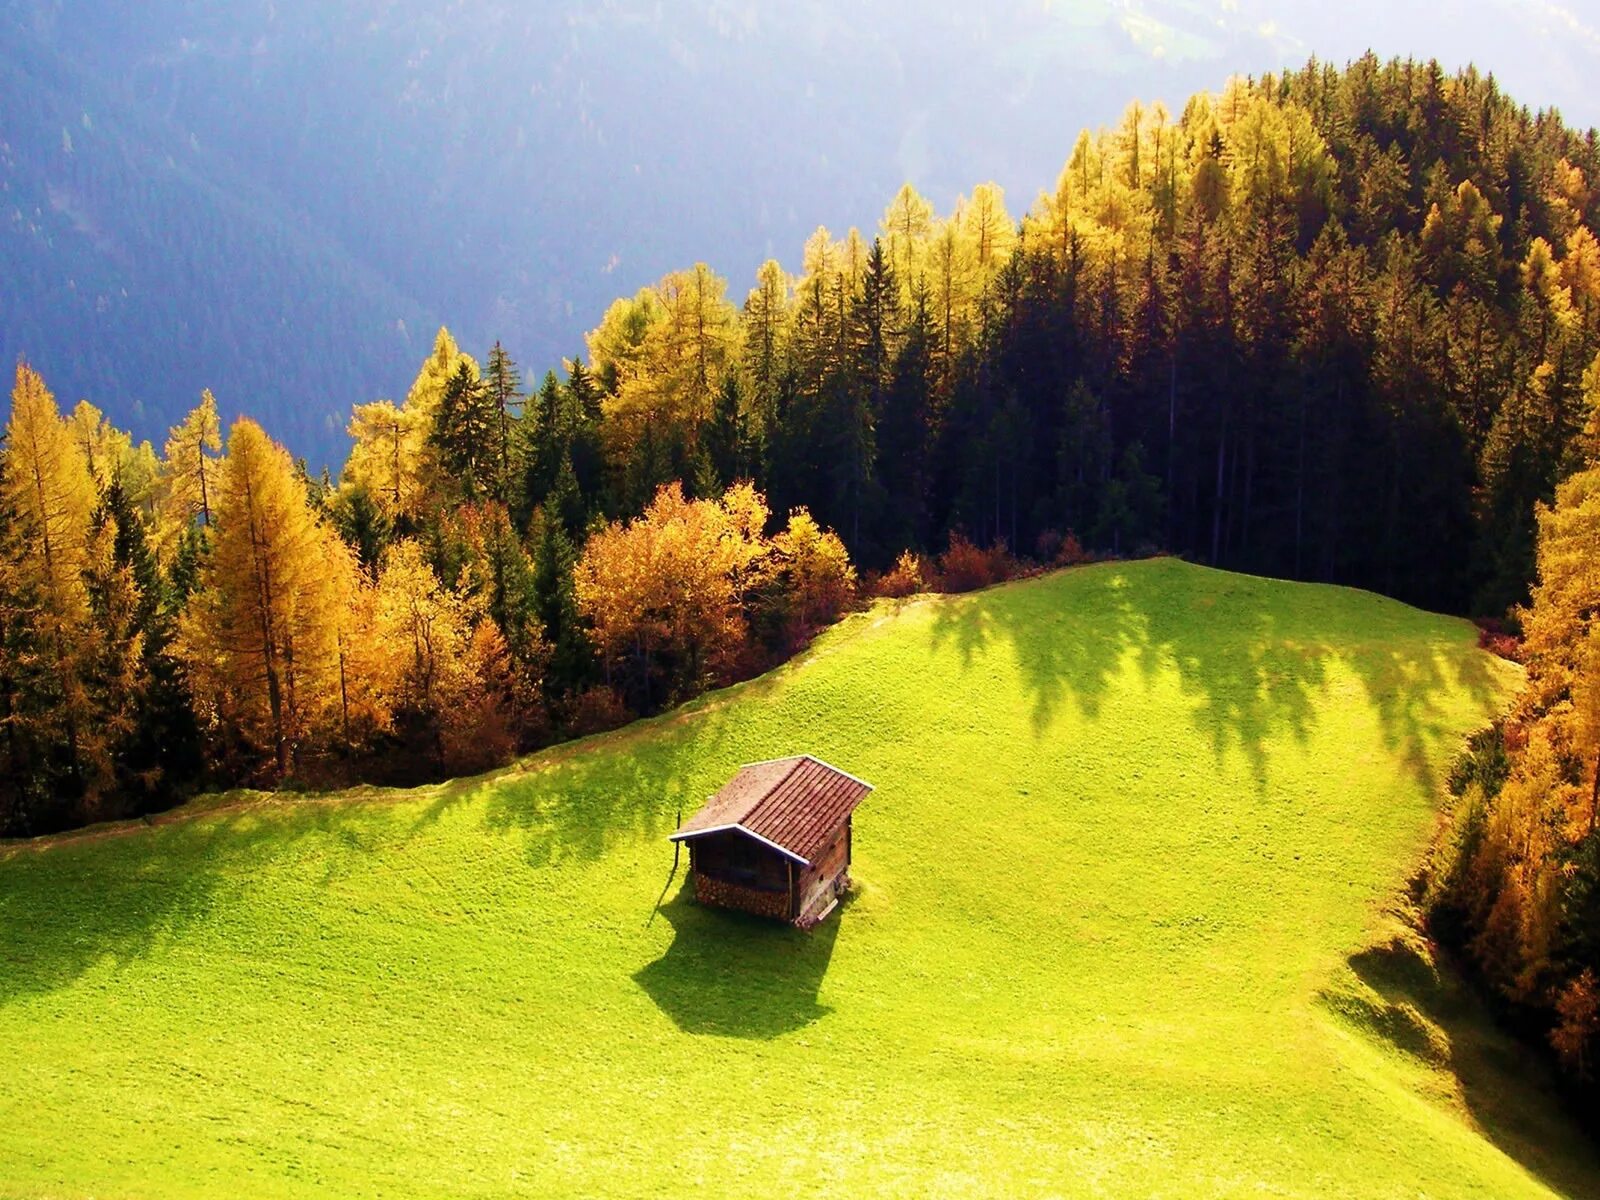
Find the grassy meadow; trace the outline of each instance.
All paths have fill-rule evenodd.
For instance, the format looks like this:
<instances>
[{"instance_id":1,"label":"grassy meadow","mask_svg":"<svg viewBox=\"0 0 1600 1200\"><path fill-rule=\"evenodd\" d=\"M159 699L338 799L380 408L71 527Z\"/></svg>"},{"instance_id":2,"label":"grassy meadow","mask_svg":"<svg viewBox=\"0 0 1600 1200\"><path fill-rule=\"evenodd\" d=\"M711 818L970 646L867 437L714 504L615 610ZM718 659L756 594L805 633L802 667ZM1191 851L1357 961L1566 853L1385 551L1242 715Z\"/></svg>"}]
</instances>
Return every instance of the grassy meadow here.
<instances>
[{"instance_id":1,"label":"grassy meadow","mask_svg":"<svg viewBox=\"0 0 1600 1200\"><path fill-rule=\"evenodd\" d=\"M1434 833L1449 759L1517 686L1518 669L1476 649L1471 626L1351 590L1274 582L1160 560L1080 568L964 597L923 598L853 616L788 667L655 720L544 753L493 775L408 791L362 789L321 798L230 793L155 820L0 849L0 1195L17 1197L675 1195L1125 1196L1600 1197L1600 1156L1558 1112L1540 1072L1437 965L1405 919L1405 887ZM811 934L691 904L665 835L743 762L807 750L877 785L855 818L855 896Z\"/></svg>"}]
</instances>

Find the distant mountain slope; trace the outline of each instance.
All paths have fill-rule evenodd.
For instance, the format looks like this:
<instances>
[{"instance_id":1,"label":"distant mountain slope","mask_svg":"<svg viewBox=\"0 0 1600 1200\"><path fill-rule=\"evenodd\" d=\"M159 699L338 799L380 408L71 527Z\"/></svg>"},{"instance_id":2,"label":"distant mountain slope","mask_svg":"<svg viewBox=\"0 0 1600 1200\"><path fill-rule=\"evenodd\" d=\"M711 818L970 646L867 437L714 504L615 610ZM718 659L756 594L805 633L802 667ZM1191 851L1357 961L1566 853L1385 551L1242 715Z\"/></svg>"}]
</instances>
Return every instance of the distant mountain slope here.
<instances>
[{"instance_id":1,"label":"distant mountain slope","mask_svg":"<svg viewBox=\"0 0 1600 1200\"><path fill-rule=\"evenodd\" d=\"M476 354L497 336L534 375L574 352L609 300L701 259L729 277L738 300L765 256L792 257L816 225L875 227L886 198L909 179L947 211L956 194L987 178L1008 187L1016 213L1053 182L1079 128L1113 122L1130 98L1181 100L1236 73L1362 54L1436 56L1450 69L1476 59L1531 105L1562 103L1580 127L1600 44L1592 24L1545 0L1476 0L1461 18L1441 23L1429 4L1286 5L1268 0L1070 0L934 7L896 0L866 8L841 0L775 5L733 0L433 4L423 0L243 0L225 5L188 0L0 0L7 72L0 78L0 139L14 145L0 190L0 273L34 290L5 287L0 354L24 343L68 395L84 390L124 420L138 400L159 427L203 381L269 415L296 409L296 420L269 423L299 453L342 459L344 442L326 431L332 409L404 386L423 347L395 337L395 322L449 325ZM75 137L77 190L59 183L63 126ZM204 187L181 182L184 170L256 214L266 232ZM77 245L67 230L93 229L124 254ZM157 318L149 328L119 307L122 287ZM139 163L167 164L174 168L147 178ZM87 109L101 143L79 125Z\"/></svg>"},{"instance_id":2,"label":"distant mountain slope","mask_svg":"<svg viewBox=\"0 0 1600 1200\"><path fill-rule=\"evenodd\" d=\"M431 339L433 318L249 178L239 176L222 156L186 141L12 23L0 23L0 361L25 355L40 368L65 405L87 397L158 443L166 427L209 386L216 388L225 414L246 410L267 420L298 451L315 455L341 446L349 406L385 387L401 388Z\"/></svg>"},{"instance_id":3,"label":"distant mountain slope","mask_svg":"<svg viewBox=\"0 0 1600 1200\"><path fill-rule=\"evenodd\" d=\"M1516 686L1518 669L1475 648L1472 627L1353 590L1276 582L1159 560L1083 568L961 597L927 598L852 619L787 668L654 721L546 752L500 774L409 791L217 798L143 824L0 848L0 1046L0 1191L12 1196L751 1195L787 1179L826 1196L1595 1196L1600 1165L1535 1068L1390 913L1431 834L1449 756ZM807 749L876 785L854 819L854 898L811 934L695 905L665 835L741 763Z\"/></svg>"}]
</instances>

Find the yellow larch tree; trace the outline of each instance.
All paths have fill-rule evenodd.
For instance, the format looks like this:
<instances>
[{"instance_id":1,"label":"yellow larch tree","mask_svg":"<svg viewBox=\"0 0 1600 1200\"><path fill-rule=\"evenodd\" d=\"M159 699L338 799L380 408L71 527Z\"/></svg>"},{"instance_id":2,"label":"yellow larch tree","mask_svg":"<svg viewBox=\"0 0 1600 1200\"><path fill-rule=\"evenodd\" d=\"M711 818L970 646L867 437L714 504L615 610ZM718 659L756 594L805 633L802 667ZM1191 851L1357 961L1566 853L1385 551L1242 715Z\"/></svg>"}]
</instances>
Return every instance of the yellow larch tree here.
<instances>
[{"instance_id":1,"label":"yellow larch tree","mask_svg":"<svg viewBox=\"0 0 1600 1200\"><path fill-rule=\"evenodd\" d=\"M892 267L900 283L904 300L909 300L922 272L927 244L934 226L934 210L932 204L919 194L910 183L905 183L889 205L880 221L880 228Z\"/></svg>"},{"instance_id":2,"label":"yellow larch tree","mask_svg":"<svg viewBox=\"0 0 1600 1200\"><path fill-rule=\"evenodd\" d=\"M374 625L391 658L392 705L395 716L415 723L414 731L429 739L437 767L461 771L501 761L514 747L511 716L506 702L513 686L506 643L478 600L444 586L434 573L420 544L405 538L389 549L376 585Z\"/></svg>"},{"instance_id":3,"label":"yellow larch tree","mask_svg":"<svg viewBox=\"0 0 1600 1200\"><path fill-rule=\"evenodd\" d=\"M345 545L315 514L288 455L254 422L243 418L231 428L225 465L216 482L213 548L204 568L201 590L184 616L180 641L205 716L232 729L269 756L279 777L296 765L303 750L328 732L339 707L340 629L357 570Z\"/></svg>"},{"instance_id":4,"label":"yellow larch tree","mask_svg":"<svg viewBox=\"0 0 1600 1200\"><path fill-rule=\"evenodd\" d=\"M372 501L391 522L413 514L424 485L423 468L425 437L416 413L408 408L397 407L390 399L354 405L348 430L353 446L341 475L341 484L363 488Z\"/></svg>"},{"instance_id":5,"label":"yellow larch tree","mask_svg":"<svg viewBox=\"0 0 1600 1200\"><path fill-rule=\"evenodd\" d=\"M478 363L462 351L447 328L441 327L401 406L386 398L353 406L348 432L353 445L341 474L340 485L362 489L390 522L420 519L443 484L434 449L430 442L449 380L464 368L472 381L480 378Z\"/></svg>"},{"instance_id":6,"label":"yellow larch tree","mask_svg":"<svg viewBox=\"0 0 1600 1200\"><path fill-rule=\"evenodd\" d=\"M740 361L740 329L737 310L726 298L726 282L702 262L691 269L670 274L631 301L613 303L599 327L588 335L592 370L613 390L605 402L607 450L615 462L626 462L647 428L680 430L685 443L693 445L727 377L737 369Z\"/></svg>"},{"instance_id":7,"label":"yellow larch tree","mask_svg":"<svg viewBox=\"0 0 1600 1200\"><path fill-rule=\"evenodd\" d=\"M80 401L67 419L74 439L79 444L97 490L103 494L113 481L119 482L130 505L146 517L150 515L159 464L148 441L135 444L128 433L113 426L98 408L86 401Z\"/></svg>"},{"instance_id":8,"label":"yellow larch tree","mask_svg":"<svg viewBox=\"0 0 1600 1200\"><path fill-rule=\"evenodd\" d=\"M997 184L990 182L977 185L960 211L960 232L968 244L970 257L977 275L977 288L981 291L1008 260L1015 249L1017 238L1016 224L1006 209L1003 190Z\"/></svg>"},{"instance_id":9,"label":"yellow larch tree","mask_svg":"<svg viewBox=\"0 0 1600 1200\"><path fill-rule=\"evenodd\" d=\"M81 672L96 643L85 577L106 548L93 534L92 518L98 497L85 455L40 375L25 363L17 366L0 475L0 506L17 527L12 553L0 561L5 593L21 608L16 615L48 667L44 678L54 692L54 702L14 717L43 727L25 731L45 745L57 740L67 748L71 773L79 787L92 791L101 771L105 737L89 719L90 703Z\"/></svg>"},{"instance_id":10,"label":"yellow larch tree","mask_svg":"<svg viewBox=\"0 0 1600 1200\"><path fill-rule=\"evenodd\" d=\"M199 405L169 432L158 477L158 543L164 550L169 548L197 521L211 525L216 483L221 465L217 456L222 447L216 402L211 390L203 391Z\"/></svg>"}]
</instances>

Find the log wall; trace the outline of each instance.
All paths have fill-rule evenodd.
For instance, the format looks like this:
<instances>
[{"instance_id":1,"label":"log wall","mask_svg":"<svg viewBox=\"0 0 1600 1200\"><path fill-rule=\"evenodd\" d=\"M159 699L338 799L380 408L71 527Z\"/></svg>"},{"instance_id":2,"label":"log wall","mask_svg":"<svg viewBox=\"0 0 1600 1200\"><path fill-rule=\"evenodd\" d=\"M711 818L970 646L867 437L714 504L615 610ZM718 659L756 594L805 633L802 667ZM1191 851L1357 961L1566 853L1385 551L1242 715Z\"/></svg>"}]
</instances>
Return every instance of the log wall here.
<instances>
[{"instance_id":1,"label":"log wall","mask_svg":"<svg viewBox=\"0 0 1600 1200\"><path fill-rule=\"evenodd\" d=\"M788 921L790 896L787 892L752 888L713 878L697 872L695 876L695 898L702 903L746 911L759 915Z\"/></svg>"}]
</instances>

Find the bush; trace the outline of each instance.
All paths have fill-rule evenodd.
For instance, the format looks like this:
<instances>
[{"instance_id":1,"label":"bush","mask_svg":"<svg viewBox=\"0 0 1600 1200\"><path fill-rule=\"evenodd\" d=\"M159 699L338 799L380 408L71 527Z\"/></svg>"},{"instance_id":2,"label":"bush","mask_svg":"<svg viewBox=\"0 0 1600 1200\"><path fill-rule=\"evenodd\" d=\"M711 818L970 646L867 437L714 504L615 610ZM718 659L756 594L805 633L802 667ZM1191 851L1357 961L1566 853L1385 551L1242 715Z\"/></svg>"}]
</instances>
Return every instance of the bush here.
<instances>
[{"instance_id":1,"label":"bush","mask_svg":"<svg viewBox=\"0 0 1600 1200\"><path fill-rule=\"evenodd\" d=\"M925 565L921 558L908 549L901 553L892 570L878 580L873 590L875 595L892 598L901 598L929 590L929 582Z\"/></svg>"},{"instance_id":2,"label":"bush","mask_svg":"<svg viewBox=\"0 0 1600 1200\"><path fill-rule=\"evenodd\" d=\"M959 532L951 532L948 550L938 559L937 589L946 592L964 592L976 590L1011 578L1017 573L1017 564L1002 539L988 548L980 548Z\"/></svg>"},{"instance_id":3,"label":"bush","mask_svg":"<svg viewBox=\"0 0 1600 1200\"><path fill-rule=\"evenodd\" d=\"M604 685L595 685L575 695L570 702L565 722L565 735L572 737L581 737L621 727L635 717L616 690Z\"/></svg>"},{"instance_id":4,"label":"bush","mask_svg":"<svg viewBox=\"0 0 1600 1200\"><path fill-rule=\"evenodd\" d=\"M1073 566L1092 561L1093 556L1083 548L1075 533L1069 530L1061 541L1056 552L1051 558L1057 566Z\"/></svg>"},{"instance_id":5,"label":"bush","mask_svg":"<svg viewBox=\"0 0 1600 1200\"><path fill-rule=\"evenodd\" d=\"M1481 618L1475 622L1479 630L1478 643L1479 647L1508 660L1519 663L1525 662L1524 646L1519 632L1513 623L1494 618Z\"/></svg>"}]
</instances>

